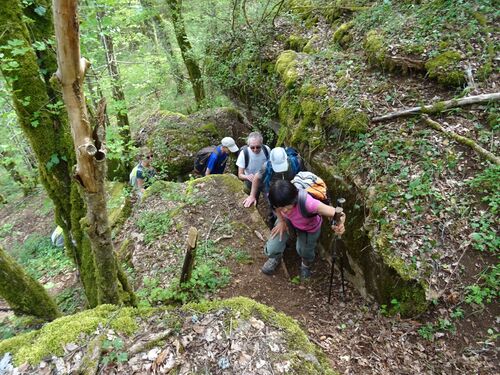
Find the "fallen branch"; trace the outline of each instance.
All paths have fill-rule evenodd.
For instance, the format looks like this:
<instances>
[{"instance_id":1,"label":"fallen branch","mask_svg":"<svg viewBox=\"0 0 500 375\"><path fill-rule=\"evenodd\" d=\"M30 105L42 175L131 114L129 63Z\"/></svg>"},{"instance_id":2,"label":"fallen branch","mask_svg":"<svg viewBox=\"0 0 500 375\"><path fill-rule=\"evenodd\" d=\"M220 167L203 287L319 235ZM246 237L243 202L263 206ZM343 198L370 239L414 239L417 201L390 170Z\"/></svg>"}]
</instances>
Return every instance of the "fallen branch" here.
<instances>
[{"instance_id":1,"label":"fallen branch","mask_svg":"<svg viewBox=\"0 0 500 375\"><path fill-rule=\"evenodd\" d=\"M371 122L379 122L389 120L400 117L412 115L420 113L434 113L441 112L447 109L457 107L474 104L496 101L500 100L500 93L493 93L489 94L484 94L475 96L471 96L459 99L455 99L446 101L441 101L431 105L416 107L411 108L390 113L385 115L372 118Z\"/></svg>"},{"instance_id":2,"label":"fallen branch","mask_svg":"<svg viewBox=\"0 0 500 375\"><path fill-rule=\"evenodd\" d=\"M469 138L461 136L451 131L446 130L442 125L435 121L431 119L426 115L424 115L423 118L426 124L434 129L444 133L447 137L452 139L462 144L471 148L479 154L488 160L500 166L500 158L495 155L489 151L480 146L473 140Z\"/></svg>"}]
</instances>

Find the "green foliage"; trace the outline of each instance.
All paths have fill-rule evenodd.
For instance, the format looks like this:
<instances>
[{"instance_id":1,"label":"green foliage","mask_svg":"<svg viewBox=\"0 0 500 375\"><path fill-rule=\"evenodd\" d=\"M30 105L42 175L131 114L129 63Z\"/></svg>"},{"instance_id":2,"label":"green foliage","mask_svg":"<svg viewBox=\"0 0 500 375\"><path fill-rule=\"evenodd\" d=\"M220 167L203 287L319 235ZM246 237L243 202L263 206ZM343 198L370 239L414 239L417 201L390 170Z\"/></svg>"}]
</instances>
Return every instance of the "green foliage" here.
<instances>
[{"instance_id":1,"label":"green foliage","mask_svg":"<svg viewBox=\"0 0 500 375\"><path fill-rule=\"evenodd\" d=\"M420 328L419 327L418 332L422 338L433 341L436 333L440 332L444 333L446 332L455 333L456 329L455 325L446 318L439 318L437 323L428 323Z\"/></svg>"},{"instance_id":2,"label":"green foliage","mask_svg":"<svg viewBox=\"0 0 500 375\"><path fill-rule=\"evenodd\" d=\"M153 211L148 211L143 213L142 213L137 223L138 226L144 234L144 239L146 244L149 244L169 231L171 223L171 213L168 211L161 211L157 212Z\"/></svg>"},{"instance_id":3,"label":"green foliage","mask_svg":"<svg viewBox=\"0 0 500 375\"><path fill-rule=\"evenodd\" d=\"M456 319L460 319L464 317L464 310L458 307L450 314L450 316L451 318Z\"/></svg>"},{"instance_id":4,"label":"green foliage","mask_svg":"<svg viewBox=\"0 0 500 375\"><path fill-rule=\"evenodd\" d=\"M39 329L44 322L39 319L32 316L21 316L11 315L4 318L0 323L0 340L4 340L15 336L24 333L29 332L33 330Z\"/></svg>"},{"instance_id":5,"label":"green foliage","mask_svg":"<svg viewBox=\"0 0 500 375\"><path fill-rule=\"evenodd\" d=\"M481 198L481 201L488 205L488 210L479 216L474 218L470 225L475 231L471 234L472 242L472 246L476 249L482 251L487 251L497 255L500 245L500 238L495 230L498 223L498 219L500 203L500 192L498 188L500 185L500 167L492 165L466 183L471 187L474 188Z\"/></svg>"},{"instance_id":6,"label":"green foliage","mask_svg":"<svg viewBox=\"0 0 500 375\"><path fill-rule=\"evenodd\" d=\"M120 338L115 338L112 340L107 339L103 341L102 346L102 350L106 352L106 354L102 356L101 363L104 365L115 363L123 363L128 361L128 355L126 351L121 351L124 347L124 341Z\"/></svg>"},{"instance_id":7,"label":"green foliage","mask_svg":"<svg viewBox=\"0 0 500 375\"><path fill-rule=\"evenodd\" d=\"M253 263L253 259L251 255L246 251L244 250L239 250L235 253L234 257L237 262L241 264L251 264Z\"/></svg>"},{"instance_id":8,"label":"green foliage","mask_svg":"<svg viewBox=\"0 0 500 375\"><path fill-rule=\"evenodd\" d=\"M500 294L500 262L494 266L491 267L480 276L483 282L481 285L477 284L471 285L466 288L467 292L465 299L465 302L472 304L472 303L483 307L485 303L490 303L497 299Z\"/></svg>"},{"instance_id":9,"label":"green foliage","mask_svg":"<svg viewBox=\"0 0 500 375\"><path fill-rule=\"evenodd\" d=\"M139 306L151 306L160 303L183 303L205 299L207 295L228 284L230 279L230 272L228 268L223 265L226 260L227 249L218 249L213 242L209 241L198 246L195 263L191 278L188 282L179 285L179 278L173 278L168 288L159 287L159 278L143 278L144 287L136 293L140 300Z\"/></svg>"},{"instance_id":10,"label":"green foliage","mask_svg":"<svg viewBox=\"0 0 500 375\"><path fill-rule=\"evenodd\" d=\"M21 244L15 244L12 249L13 256L25 269L33 278L38 279L45 275L49 277L70 271L73 267L73 263L65 253L63 248L59 248L52 246L50 238L41 236L37 234L32 234Z\"/></svg>"}]
</instances>

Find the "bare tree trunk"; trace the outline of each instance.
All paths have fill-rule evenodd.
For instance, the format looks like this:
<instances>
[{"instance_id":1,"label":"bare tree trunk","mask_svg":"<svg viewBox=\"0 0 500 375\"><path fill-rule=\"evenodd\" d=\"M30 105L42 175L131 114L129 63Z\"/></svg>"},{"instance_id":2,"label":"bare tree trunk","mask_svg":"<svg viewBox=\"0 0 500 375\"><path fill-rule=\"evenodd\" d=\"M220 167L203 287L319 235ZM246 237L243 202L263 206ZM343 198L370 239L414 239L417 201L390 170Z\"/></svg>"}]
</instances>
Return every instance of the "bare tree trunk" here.
<instances>
[{"instance_id":1,"label":"bare tree trunk","mask_svg":"<svg viewBox=\"0 0 500 375\"><path fill-rule=\"evenodd\" d=\"M434 113L441 112L447 109L456 107L469 105L490 102L494 102L500 100L500 92L498 93L492 93L466 97L459 99L454 99L435 103L435 104L418 107L414 107L390 113L385 115L372 118L371 122L378 122L385 121L400 117L414 115L420 113Z\"/></svg>"},{"instance_id":2,"label":"bare tree trunk","mask_svg":"<svg viewBox=\"0 0 500 375\"><path fill-rule=\"evenodd\" d=\"M52 320L61 315L55 303L47 293L44 287L38 282L26 273L22 267L6 252L0 246L0 294L7 302L12 309L17 313L27 314L36 316L46 320Z\"/></svg>"},{"instance_id":3,"label":"bare tree trunk","mask_svg":"<svg viewBox=\"0 0 500 375\"><path fill-rule=\"evenodd\" d=\"M115 102L119 103L119 108L116 116L120 135L124 145L124 153L126 168L127 172L130 168L130 151L131 139L130 126L127 111L127 106L123 89L120 75L114 51L113 40L111 36L102 28L102 21L105 15L104 11L100 10L96 12L98 28L102 45L104 49L108 72L111 79L112 87L112 95Z\"/></svg>"},{"instance_id":4,"label":"bare tree trunk","mask_svg":"<svg viewBox=\"0 0 500 375\"><path fill-rule=\"evenodd\" d=\"M97 295L98 303L107 303L118 304L123 302L120 292L120 286L118 280L118 267L113 250L110 227L108 221L104 183L106 172L106 165L105 136L103 128L96 127L93 132L90 124L85 103L83 88L84 76L90 62L80 56L79 31L79 21L77 15L77 0L54 0L53 6L55 30L57 45L58 70L56 74L62 86L63 98L67 109L74 142L77 161L75 176L81 187L87 204L87 225L96 268ZM131 294L131 290L124 290Z\"/></svg>"},{"instance_id":5,"label":"bare tree trunk","mask_svg":"<svg viewBox=\"0 0 500 375\"><path fill-rule=\"evenodd\" d=\"M181 7L182 3L181 0L167 0L171 13L172 21L177 40L189 77L197 104L200 105L205 98L205 94L201 71L193 55L192 47L187 37L184 22L181 11Z\"/></svg>"}]
</instances>

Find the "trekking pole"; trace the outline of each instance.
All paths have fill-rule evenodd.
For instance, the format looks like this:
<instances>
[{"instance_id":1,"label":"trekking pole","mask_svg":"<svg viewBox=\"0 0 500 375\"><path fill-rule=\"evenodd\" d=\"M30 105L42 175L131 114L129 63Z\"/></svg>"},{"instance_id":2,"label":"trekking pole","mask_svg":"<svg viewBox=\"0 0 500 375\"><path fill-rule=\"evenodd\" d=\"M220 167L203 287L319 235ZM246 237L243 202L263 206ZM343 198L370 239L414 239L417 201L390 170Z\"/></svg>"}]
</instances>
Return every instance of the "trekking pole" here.
<instances>
[{"instance_id":1,"label":"trekking pole","mask_svg":"<svg viewBox=\"0 0 500 375\"><path fill-rule=\"evenodd\" d=\"M328 303L331 303L331 296L333 281L334 268L335 264L335 260L337 249L337 239L341 237L334 234L332 252L332 264L330 276L329 292L328 297ZM337 198L337 205L335 208L335 214L332 220L332 225L336 225L340 219L343 210L342 206L345 202L345 198ZM339 263L341 273L342 289L343 295L343 299L345 299L344 278L342 259L340 259L340 265Z\"/></svg>"}]
</instances>

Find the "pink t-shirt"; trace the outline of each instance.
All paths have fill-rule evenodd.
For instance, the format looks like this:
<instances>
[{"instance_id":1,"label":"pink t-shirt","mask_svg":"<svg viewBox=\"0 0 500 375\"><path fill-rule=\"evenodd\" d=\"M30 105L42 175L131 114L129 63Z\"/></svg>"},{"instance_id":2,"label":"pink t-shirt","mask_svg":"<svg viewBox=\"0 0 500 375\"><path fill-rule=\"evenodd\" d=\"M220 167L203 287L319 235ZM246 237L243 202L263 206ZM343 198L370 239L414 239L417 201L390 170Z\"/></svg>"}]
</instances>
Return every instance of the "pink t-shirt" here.
<instances>
[{"instance_id":1,"label":"pink t-shirt","mask_svg":"<svg viewBox=\"0 0 500 375\"><path fill-rule=\"evenodd\" d=\"M282 213L284 217L288 219L296 229L303 231L312 233L317 231L320 227L322 223L322 218L319 214L309 218L302 216L298 203L295 204L295 205L287 215ZM317 209L320 203L320 201L314 198L307 194L305 205L306 211L310 213L317 213Z\"/></svg>"}]
</instances>

